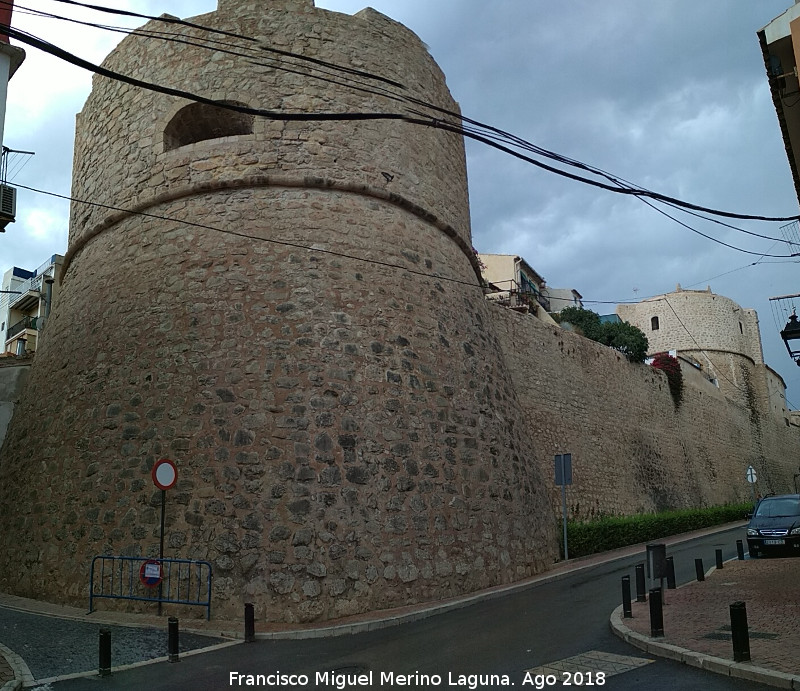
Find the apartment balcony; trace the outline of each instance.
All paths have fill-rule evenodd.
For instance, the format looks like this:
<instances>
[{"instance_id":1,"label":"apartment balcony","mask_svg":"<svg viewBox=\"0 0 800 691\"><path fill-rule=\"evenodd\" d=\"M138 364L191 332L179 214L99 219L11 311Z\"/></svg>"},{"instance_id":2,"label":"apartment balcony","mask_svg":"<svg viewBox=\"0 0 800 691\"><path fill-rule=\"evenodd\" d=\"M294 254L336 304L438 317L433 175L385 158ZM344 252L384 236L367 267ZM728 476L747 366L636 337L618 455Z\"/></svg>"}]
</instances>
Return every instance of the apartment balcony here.
<instances>
[{"instance_id":1,"label":"apartment balcony","mask_svg":"<svg viewBox=\"0 0 800 691\"><path fill-rule=\"evenodd\" d=\"M26 311L31 309L38 304L42 296L42 285L44 276L38 275L29 279L19 287L19 295L14 296L9 301L9 308L20 311Z\"/></svg>"},{"instance_id":2,"label":"apartment balcony","mask_svg":"<svg viewBox=\"0 0 800 691\"><path fill-rule=\"evenodd\" d=\"M7 331L6 337L6 341L10 340L23 331L27 329L38 331L43 323L43 317L32 317L28 316L10 327Z\"/></svg>"}]
</instances>

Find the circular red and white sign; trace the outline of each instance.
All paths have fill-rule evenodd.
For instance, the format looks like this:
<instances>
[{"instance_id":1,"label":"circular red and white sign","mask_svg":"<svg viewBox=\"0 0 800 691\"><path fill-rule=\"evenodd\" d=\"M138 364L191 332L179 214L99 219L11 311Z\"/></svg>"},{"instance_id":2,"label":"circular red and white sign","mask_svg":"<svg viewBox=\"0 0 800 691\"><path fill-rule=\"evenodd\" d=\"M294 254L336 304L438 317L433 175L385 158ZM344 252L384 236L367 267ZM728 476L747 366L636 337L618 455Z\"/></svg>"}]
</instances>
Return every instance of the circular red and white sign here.
<instances>
[{"instance_id":1,"label":"circular red and white sign","mask_svg":"<svg viewBox=\"0 0 800 691\"><path fill-rule=\"evenodd\" d=\"M163 578L163 573L161 563L158 561L152 559L142 563L139 573L140 582L146 587L153 588L159 585Z\"/></svg>"},{"instance_id":2,"label":"circular red and white sign","mask_svg":"<svg viewBox=\"0 0 800 691\"><path fill-rule=\"evenodd\" d=\"M173 487L177 480L177 469L175 465L171 460L165 458L157 461L153 467L151 473L154 484L161 490L167 490Z\"/></svg>"}]
</instances>

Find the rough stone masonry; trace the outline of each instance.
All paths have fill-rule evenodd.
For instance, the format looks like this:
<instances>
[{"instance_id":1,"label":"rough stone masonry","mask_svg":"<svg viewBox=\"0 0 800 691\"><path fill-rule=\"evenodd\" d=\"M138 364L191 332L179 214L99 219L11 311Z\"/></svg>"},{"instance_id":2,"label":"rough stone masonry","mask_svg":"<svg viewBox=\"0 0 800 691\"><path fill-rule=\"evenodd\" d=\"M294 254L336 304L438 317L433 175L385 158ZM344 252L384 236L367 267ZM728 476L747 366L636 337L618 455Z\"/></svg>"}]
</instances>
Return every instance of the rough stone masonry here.
<instances>
[{"instance_id":1,"label":"rough stone masonry","mask_svg":"<svg viewBox=\"0 0 800 691\"><path fill-rule=\"evenodd\" d=\"M97 77L77 124L72 195L104 206L73 204L63 286L3 448L0 470L0 588L18 594L83 604L88 596L90 559L97 554L158 555L160 497L149 471L162 456L176 461L180 481L167 497L166 557L210 560L214 569L213 609L216 615L240 616L244 602L254 602L258 618L298 623L443 598L528 576L552 564L557 551L545 480L525 456L533 445L480 288L471 246L464 150L460 135L392 120L296 121L242 115ZM195 23L259 39L262 44L401 82L404 90L373 78L260 51L240 57L133 33L103 63L109 69L220 101L286 113L396 112L405 106L384 96L388 90L458 113L439 69L420 40L406 28L368 8L353 17L317 9L311 0L221 1L217 12L194 18ZM201 29L180 29L196 41L208 37ZM246 42L231 39L239 51L253 51Z\"/></svg>"},{"instance_id":2,"label":"rough stone masonry","mask_svg":"<svg viewBox=\"0 0 800 691\"><path fill-rule=\"evenodd\" d=\"M568 492L569 513L578 518L745 501L751 496L744 470L755 466L762 491L792 492L800 445L798 427L779 400L780 386L754 346L758 323L720 295L681 294L668 310L651 303L640 308L645 327L658 315L666 333L671 313L693 326L703 354L728 378L718 387L688 366L682 404L674 405L663 373L580 336L485 302L471 244L463 140L452 132L391 120L301 122L223 110L98 78L77 123L73 194L118 210L74 203L63 284L0 453L0 590L83 606L87 602L91 557L102 554L156 556L159 548L160 495L149 475L154 462L166 456L176 463L180 481L167 495L166 557L210 560L214 570L213 614L240 617L244 602L252 602L261 621L304 622L439 599L521 579L546 568L558 557L555 525L561 502L552 478L552 454L572 452L574 483ZM414 33L370 9L351 16L316 9L311 0L220 0L218 12L195 18L195 23L257 38L264 45L357 70L359 74L257 50L249 59L133 34L104 63L112 70L233 104L290 113L399 112L404 102L386 98L387 91L458 112L439 69ZM206 36L201 29L180 29L195 40ZM253 47L232 39L238 52Z\"/></svg>"}]
</instances>

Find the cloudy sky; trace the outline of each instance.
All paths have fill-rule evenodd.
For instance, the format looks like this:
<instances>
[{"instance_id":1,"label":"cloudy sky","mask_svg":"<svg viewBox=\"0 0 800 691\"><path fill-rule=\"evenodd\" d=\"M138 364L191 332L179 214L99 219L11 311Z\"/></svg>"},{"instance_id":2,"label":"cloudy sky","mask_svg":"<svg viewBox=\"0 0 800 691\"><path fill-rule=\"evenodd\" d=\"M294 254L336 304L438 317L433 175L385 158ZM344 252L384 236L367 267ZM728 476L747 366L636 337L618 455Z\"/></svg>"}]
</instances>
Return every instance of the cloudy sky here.
<instances>
[{"instance_id":1,"label":"cloudy sky","mask_svg":"<svg viewBox=\"0 0 800 691\"><path fill-rule=\"evenodd\" d=\"M757 215L787 216L799 211L755 32L789 7L793 0L670 0L666 2L571 0L548 2L534 0L316 0L317 6L352 14L368 4L413 29L431 49L465 115L513 133L543 147L603 169L649 189L709 207ZM684 215L680 219L702 232L756 254L748 254L716 244L671 221L638 200L603 191L547 173L480 144L468 143L473 242L479 251L520 254L555 287L577 288L591 309L611 314L616 304L670 291L676 287L711 289L759 312L766 361L787 380L789 407L800 408L800 370L790 361L778 333L786 318L770 309L769 297L800 292L797 261L760 256L791 254L786 243L756 238ZM9 148L36 152L34 157L12 159L13 182L63 194L69 194L75 116L89 91L91 75L29 48L26 61L10 84L4 142ZM0 272L13 265L34 269L52 254L66 251L68 203L22 190L18 198L18 221L0 235ZM49 0L18 0L12 24L98 63L121 35L30 16L25 7L103 23L121 24L120 20ZM216 0L108 0L107 5L148 14L168 13L186 18L216 9ZM739 227L781 239L781 224L738 223Z\"/></svg>"}]
</instances>

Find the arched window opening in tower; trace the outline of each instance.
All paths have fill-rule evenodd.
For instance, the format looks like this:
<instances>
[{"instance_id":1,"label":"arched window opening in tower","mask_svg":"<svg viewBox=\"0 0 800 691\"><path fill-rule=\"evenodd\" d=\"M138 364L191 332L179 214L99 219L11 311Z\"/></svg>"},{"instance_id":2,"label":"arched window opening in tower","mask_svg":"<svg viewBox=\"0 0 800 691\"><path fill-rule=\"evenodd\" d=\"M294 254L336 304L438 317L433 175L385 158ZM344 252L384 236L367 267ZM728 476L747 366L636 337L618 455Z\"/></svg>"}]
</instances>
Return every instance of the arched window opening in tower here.
<instances>
[{"instance_id":1,"label":"arched window opening in tower","mask_svg":"<svg viewBox=\"0 0 800 691\"><path fill-rule=\"evenodd\" d=\"M656 315L651 318L651 330L656 331L654 330L659 330L660 326L659 323L659 319Z\"/></svg>"},{"instance_id":2,"label":"arched window opening in tower","mask_svg":"<svg viewBox=\"0 0 800 691\"><path fill-rule=\"evenodd\" d=\"M193 143L230 136L253 134L254 115L241 113L199 103L194 103L186 106L176 113L164 130L164 150L169 151ZM224 104L246 106L246 104L232 101L223 101Z\"/></svg>"}]
</instances>

